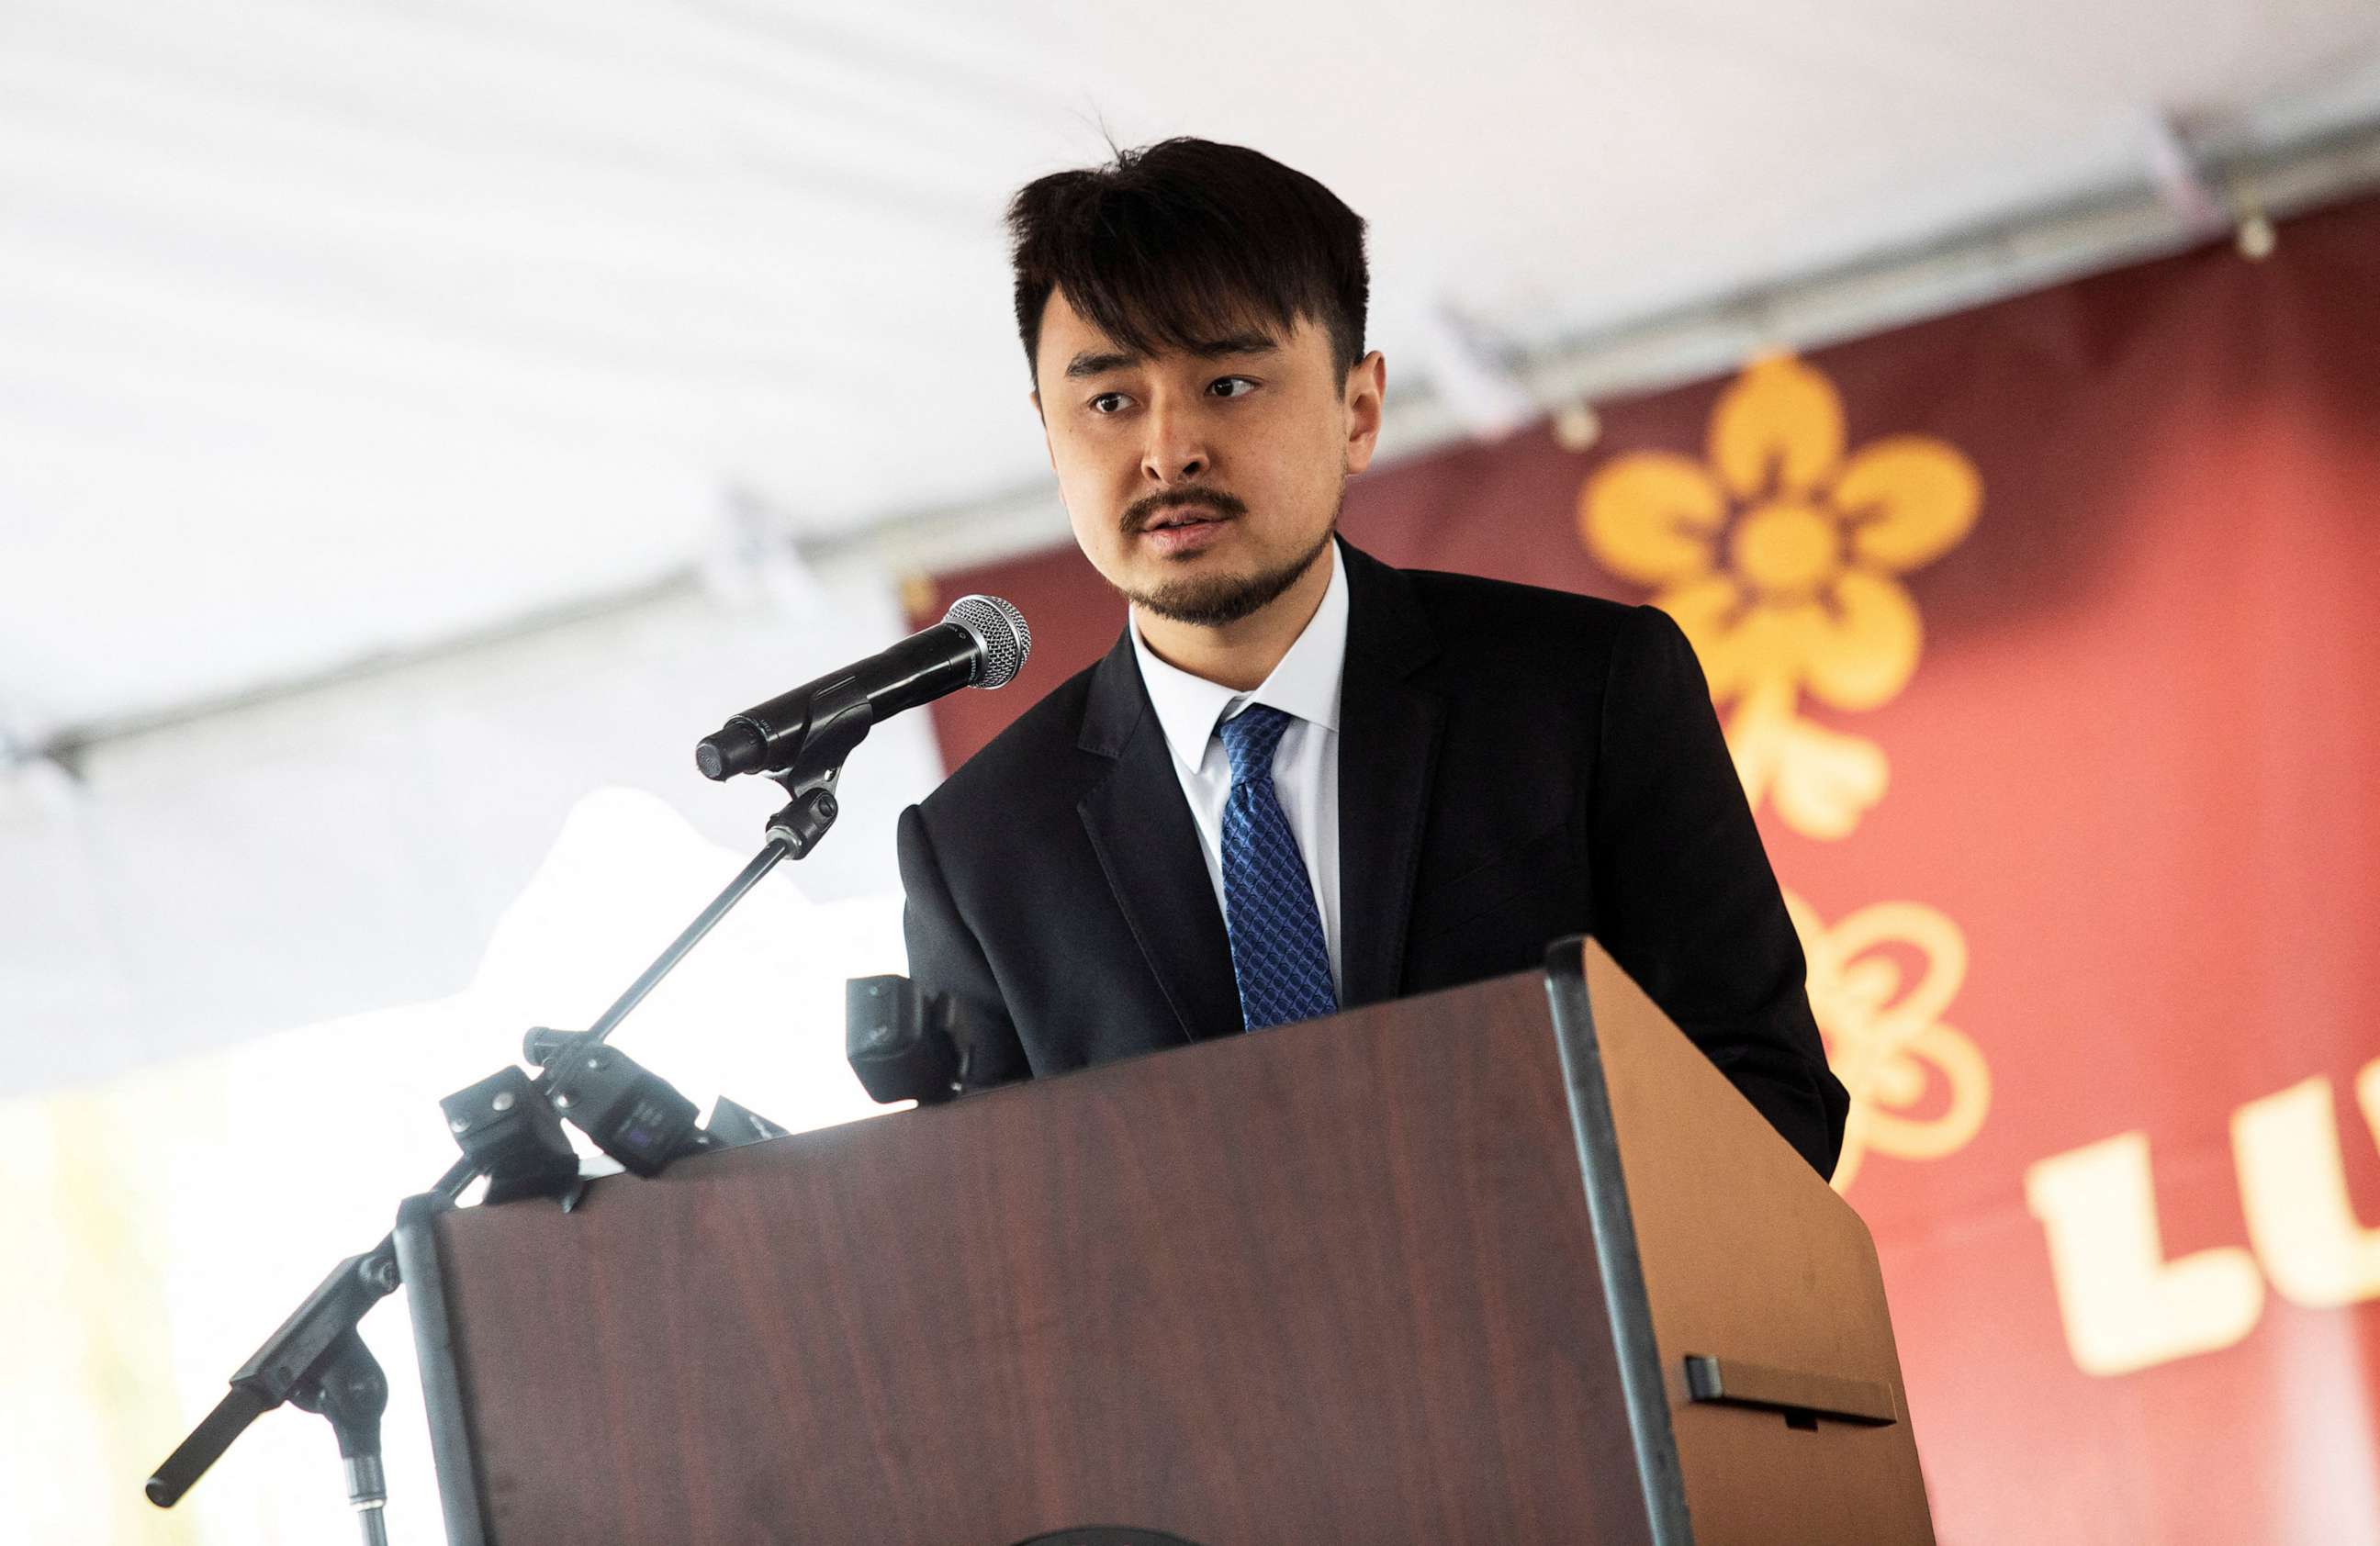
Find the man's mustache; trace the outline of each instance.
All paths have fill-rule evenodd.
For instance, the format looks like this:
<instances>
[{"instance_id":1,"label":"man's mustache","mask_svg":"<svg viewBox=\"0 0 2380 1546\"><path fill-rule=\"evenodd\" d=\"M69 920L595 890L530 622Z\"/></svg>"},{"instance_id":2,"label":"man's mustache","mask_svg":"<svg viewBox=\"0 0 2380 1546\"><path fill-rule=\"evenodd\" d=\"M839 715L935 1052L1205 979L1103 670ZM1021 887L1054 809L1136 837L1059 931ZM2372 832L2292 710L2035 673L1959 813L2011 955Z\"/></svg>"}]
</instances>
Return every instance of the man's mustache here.
<instances>
[{"instance_id":1,"label":"man's mustache","mask_svg":"<svg viewBox=\"0 0 2380 1546\"><path fill-rule=\"evenodd\" d=\"M1135 501L1123 513L1120 523L1123 536L1137 535L1163 513L1172 509L1205 508L1229 518L1246 514L1247 508L1243 501L1227 492L1199 486L1159 491Z\"/></svg>"}]
</instances>

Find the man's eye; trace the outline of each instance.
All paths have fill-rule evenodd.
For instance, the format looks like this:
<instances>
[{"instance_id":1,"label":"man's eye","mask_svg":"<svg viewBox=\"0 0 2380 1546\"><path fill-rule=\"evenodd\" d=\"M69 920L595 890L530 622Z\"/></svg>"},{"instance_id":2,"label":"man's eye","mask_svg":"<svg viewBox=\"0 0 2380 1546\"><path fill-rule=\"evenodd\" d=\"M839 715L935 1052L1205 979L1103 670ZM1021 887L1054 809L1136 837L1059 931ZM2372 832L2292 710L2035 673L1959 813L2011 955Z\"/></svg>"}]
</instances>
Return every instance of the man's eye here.
<instances>
[{"instance_id":1,"label":"man's eye","mask_svg":"<svg viewBox=\"0 0 2380 1546\"><path fill-rule=\"evenodd\" d=\"M1125 394L1119 393L1104 393L1089 400L1088 405L1095 414L1111 414L1121 411L1122 406L1130 400Z\"/></svg>"},{"instance_id":2,"label":"man's eye","mask_svg":"<svg viewBox=\"0 0 2380 1546\"><path fill-rule=\"evenodd\" d=\"M1234 397L1245 394L1255 389L1257 384L1252 379L1238 376L1221 378L1211 383L1208 389L1210 394L1221 397Z\"/></svg>"}]
</instances>

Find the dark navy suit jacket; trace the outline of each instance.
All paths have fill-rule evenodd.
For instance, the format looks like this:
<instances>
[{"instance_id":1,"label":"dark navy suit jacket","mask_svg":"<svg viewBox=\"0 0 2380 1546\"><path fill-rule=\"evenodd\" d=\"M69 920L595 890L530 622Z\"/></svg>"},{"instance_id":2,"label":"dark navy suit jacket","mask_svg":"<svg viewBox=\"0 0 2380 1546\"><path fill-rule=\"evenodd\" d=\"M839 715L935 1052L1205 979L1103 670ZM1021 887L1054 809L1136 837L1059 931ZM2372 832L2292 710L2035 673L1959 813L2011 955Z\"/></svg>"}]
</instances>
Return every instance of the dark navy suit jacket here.
<instances>
[{"instance_id":1,"label":"dark navy suit jacket","mask_svg":"<svg viewBox=\"0 0 2380 1546\"><path fill-rule=\"evenodd\" d=\"M1822 1175L1840 1152L1849 1098L1828 1069L1803 987L1804 961L1688 642L1660 610L1470 576L1390 568L1342 543L1351 598L1339 733L1342 1006L1349 1008L1539 967L1548 942L1590 933ZM898 837L911 975L922 989L964 999L978 1026L971 1085L1057 1073L1243 1030L1223 916L1127 634L1101 660L1052 691L901 819Z\"/></svg>"}]
</instances>

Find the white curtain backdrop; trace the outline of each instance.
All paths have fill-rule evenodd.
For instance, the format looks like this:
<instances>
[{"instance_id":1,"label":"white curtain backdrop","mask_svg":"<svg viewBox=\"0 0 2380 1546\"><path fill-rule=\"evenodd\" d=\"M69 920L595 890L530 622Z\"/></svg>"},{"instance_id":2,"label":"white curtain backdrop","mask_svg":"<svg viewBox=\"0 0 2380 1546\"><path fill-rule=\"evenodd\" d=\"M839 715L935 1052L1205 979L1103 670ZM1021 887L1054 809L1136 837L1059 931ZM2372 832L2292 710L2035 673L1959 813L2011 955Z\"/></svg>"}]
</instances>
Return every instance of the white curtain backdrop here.
<instances>
[{"instance_id":1,"label":"white curtain backdrop","mask_svg":"<svg viewBox=\"0 0 2380 1546\"><path fill-rule=\"evenodd\" d=\"M261 1419L174 1512L162 1516L140 1496L140 1482L225 1393L227 1376L339 1259L367 1249L391 1226L398 1199L427 1188L455 1157L436 1101L511 1060L528 1024L585 1025L739 866L742 854L707 840L665 803L640 791L610 788L571 805L459 991L423 1003L372 1010L170 1060L71 1091L0 1102L0 1187L17 1251L0 1283L0 1541L174 1541L216 1546L350 1540L342 1477L327 1423L286 1407ZM614 1042L707 1107L722 1092L796 1131L876 1113L842 1058L844 979L903 968L896 896L880 894L820 906L783 869L755 890L627 1022ZM394 1386L384 1427L392 1540L427 1546L443 1539L407 1311L401 1295L374 1310L364 1330ZM334 951L355 931L345 924L318 936ZM391 892L425 883L400 865Z\"/></svg>"},{"instance_id":2,"label":"white curtain backdrop","mask_svg":"<svg viewBox=\"0 0 2380 1546\"><path fill-rule=\"evenodd\" d=\"M711 786L693 769L692 745L731 713L888 643L907 629L886 586L844 583L728 602L698 588L629 611L95 749L79 784L38 763L17 776L0 804L0 1000L9 1009L0 1096L71 1084L249 1036L455 993L469 980L495 924L548 853L575 802L599 787L638 788L665 802L722 852L716 883L723 886L783 796L764 780ZM839 824L788 883L819 900L893 894L892 819L941 776L928 719L921 712L880 725L850 759ZM674 931L674 924L585 960L588 988L622 987Z\"/></svg>"}]
</instances>

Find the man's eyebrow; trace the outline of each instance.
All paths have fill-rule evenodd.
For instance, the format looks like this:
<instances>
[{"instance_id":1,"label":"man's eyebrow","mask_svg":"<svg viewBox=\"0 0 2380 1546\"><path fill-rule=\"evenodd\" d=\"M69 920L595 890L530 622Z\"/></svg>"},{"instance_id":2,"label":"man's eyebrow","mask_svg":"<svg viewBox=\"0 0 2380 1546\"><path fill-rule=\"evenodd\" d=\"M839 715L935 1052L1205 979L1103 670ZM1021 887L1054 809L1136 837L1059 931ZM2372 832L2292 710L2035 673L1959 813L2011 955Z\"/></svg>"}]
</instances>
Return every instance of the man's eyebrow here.
<instances>
[{"instance_id":1,"label":"man's eyebrow","mask_svg":"<svg viewBox=\"0 0 2380 1546\"><path fill-rule=\"evenodd\" d=\"M1137 352L1117 352L1095 353L1087 351L1078 354L1068 363L1064 374L1069 380L1090 377L1126 368L1139 362L1144 356Z\"/></svg>"},{"instance_id":2,"label":"man's eyebrow","mask_svg":"<svg viewBox=\"0 0 2380 1546\"><path fill-rule=\"evenodd\" d=\"M1278 340L1264 332L1250 331L1194 342L1188 351L1204 359L1213 359L1230 356L1263 355L1279 351ZM1070 380L1092 377L1142 363L1147 356L1138 351L1121 350L1117 351L1079 353L1069 361L1063 375Z\"/></svg>"}]
</instances>

